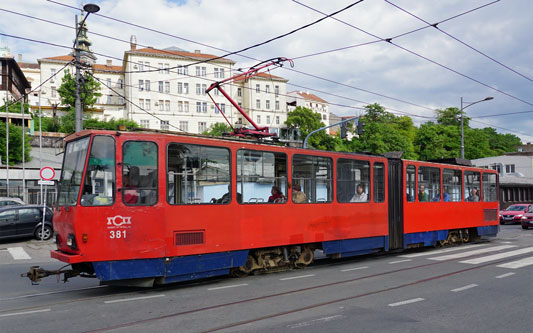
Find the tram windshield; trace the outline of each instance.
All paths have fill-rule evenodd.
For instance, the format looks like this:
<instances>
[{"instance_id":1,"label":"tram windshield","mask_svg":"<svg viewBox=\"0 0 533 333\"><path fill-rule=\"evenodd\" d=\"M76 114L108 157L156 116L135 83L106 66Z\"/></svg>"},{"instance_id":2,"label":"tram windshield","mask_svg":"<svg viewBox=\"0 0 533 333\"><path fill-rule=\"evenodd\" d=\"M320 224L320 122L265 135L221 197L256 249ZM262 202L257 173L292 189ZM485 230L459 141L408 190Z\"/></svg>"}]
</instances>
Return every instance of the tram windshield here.
<instances>
[{"instance_id":1,"label":"tram windshield","mask_svg":"<svg viewBox=\"0 0 533 333\"><path fill-rule=\"evenodd\" d=\"M86 137L81 139L67 143L65 149L64 157L59 189L58 200L58 205L62 206L75 205L78 197L82 179L83 171L88 149L90 137Z\"/></svg>"}]
</instances>

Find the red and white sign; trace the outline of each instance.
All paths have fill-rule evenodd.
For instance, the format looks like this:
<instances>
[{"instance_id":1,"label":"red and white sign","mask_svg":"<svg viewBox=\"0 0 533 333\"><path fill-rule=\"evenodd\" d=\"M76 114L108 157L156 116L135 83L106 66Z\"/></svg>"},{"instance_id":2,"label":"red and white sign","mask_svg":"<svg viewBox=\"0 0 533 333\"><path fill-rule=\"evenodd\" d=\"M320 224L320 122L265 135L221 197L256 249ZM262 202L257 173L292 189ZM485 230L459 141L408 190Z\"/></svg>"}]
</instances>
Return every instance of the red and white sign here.
<instances>
[{"instance_id":1,"label":"red and white sign","mask_svg":"<svg viewBox=\"0 0 533 333\"><path fill-rule=\"evenodd\" d=\"M55 176L55 170L51 167L44 167L40 169L40 175L41 179L47 181L52 180Z\"/></svg>"}]
</instances>

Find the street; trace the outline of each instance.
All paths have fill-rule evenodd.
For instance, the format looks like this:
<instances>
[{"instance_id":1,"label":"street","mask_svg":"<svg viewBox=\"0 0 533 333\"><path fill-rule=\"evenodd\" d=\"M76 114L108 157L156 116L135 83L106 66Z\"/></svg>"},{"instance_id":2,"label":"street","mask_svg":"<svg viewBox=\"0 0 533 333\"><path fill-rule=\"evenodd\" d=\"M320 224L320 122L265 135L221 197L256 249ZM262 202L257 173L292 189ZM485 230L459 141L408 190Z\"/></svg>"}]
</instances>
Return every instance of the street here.
<instances>
[{"instance_id":1,"label":"street","mask_svg":"<svg viewBox=\"0 0 533 333\"><path fill-rule=\"evenodd\" d=\"M28 279L19 277L32 266L39 265L48 269L59 268L61 264L49 258L48 251L54 247L54 243L26 240L0 243L0 326L3 332L51 332L66 330L70 332L113 331L142 332L165 331L188 332L336 332L383 331L404 332L529 332L533 322L528 312L532 295L529 279L533 276L533 230L522 230L519 225L504 225L497 238L455 247L417 249L395 254L377 254L339 260L324 259L305 269L238 278L225 277L148 289L137 289L99 286L97 279L74 278L63 284L54 277L45 278L39 285L32 285Z\"/></svg>"}]
</instances>

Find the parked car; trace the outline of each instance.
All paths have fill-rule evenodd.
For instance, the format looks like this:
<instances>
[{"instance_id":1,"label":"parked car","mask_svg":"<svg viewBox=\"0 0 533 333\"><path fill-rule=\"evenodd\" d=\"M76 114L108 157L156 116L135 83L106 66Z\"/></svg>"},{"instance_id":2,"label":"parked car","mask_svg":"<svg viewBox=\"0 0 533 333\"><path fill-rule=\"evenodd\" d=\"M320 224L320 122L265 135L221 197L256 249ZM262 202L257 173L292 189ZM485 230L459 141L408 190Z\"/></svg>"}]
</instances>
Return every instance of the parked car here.
<instances>
[{"instance_id":1,"label":"parked car","mask_svg":"<svg viewBox=\"0 0 533 333\"><path fill-rule=\"evenodd\" d=\"M521 223L524 215L532 209L533 205L525 203L523 204L514 204L508 207L504 210L500 212L500 224L513 223Z\"/></svg>"},{"instance_id":2,"label":"parked car","mask_svg":"<svg viewBox=\"0 0 533 333\"><path fill-rule=\"evenodd\" d=\"M14 205L23 205L25 204L21 199L13 197L0 197L0 207Z\"/></svg>"},{"instance_id":3,"label":"parked car","mask_svg":"<svg viewBox=\"0 0 533 333\"><path fill-rule=\"evenodd\" d=\"M529 227L533 227L533 204L528 211L528 212L524 214L521 221L522 229L529 229Z\"/></svg>"},{"instance_id":4,"label":"parked car","mask_svg":"<svg viewBox=\"0 0 533 333\"><path fill-rule=\"evenodd\" d=\"M14 237L33 236L37 239L43 238L47 240L51 238L53 234L53 226L52 222L53 218L53 211L47 207L46 210L45 217L44 234L42 226L43 216L43 207L39 205L11 205L0 207L0 239Z\"/></svg>"}]
</instances>

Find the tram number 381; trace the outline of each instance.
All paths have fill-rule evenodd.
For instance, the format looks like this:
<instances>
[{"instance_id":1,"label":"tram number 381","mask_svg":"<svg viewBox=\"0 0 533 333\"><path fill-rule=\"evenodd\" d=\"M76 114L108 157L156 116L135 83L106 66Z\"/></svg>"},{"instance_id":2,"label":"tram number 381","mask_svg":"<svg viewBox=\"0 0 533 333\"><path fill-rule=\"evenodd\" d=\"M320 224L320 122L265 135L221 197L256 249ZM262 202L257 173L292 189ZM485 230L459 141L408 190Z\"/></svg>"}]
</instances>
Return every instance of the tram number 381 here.
<instances>
[{"instance_id":1,"label":"tram number 381","mask_svg":"<svg viewBox=\"0 0 533 333\"><path fill-rule=\"evenodd\" d=\"M126 230L110 230L109 233L109 238L112 239L117 239L126 238Z\"/></svg>"}]
</instances>

